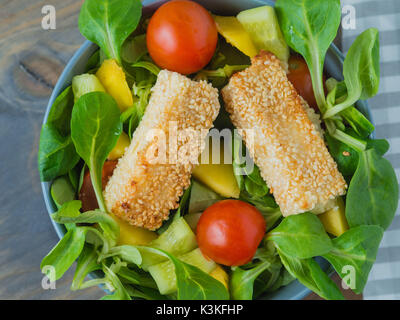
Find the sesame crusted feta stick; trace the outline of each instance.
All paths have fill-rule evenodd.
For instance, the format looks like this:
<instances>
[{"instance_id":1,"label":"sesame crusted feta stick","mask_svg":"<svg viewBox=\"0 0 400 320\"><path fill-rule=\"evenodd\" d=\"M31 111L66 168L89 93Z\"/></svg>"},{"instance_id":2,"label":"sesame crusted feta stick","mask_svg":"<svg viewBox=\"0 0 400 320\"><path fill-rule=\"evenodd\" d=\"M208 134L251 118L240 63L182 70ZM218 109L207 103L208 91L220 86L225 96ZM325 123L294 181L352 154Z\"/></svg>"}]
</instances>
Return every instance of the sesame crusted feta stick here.
<instances>
[{"instance_id":1,"label":"sesame crusted feta stick","mask_svg":"<svg viewBox=\"0 0 400 320\"><path fill-rule=\"evenodd\" d=\"M204 81L197 82L177 73L164 70L159 73L155 86L152 90L152 95L143 117L132 138L131 144L119 162L105 189L104 196L108 210L133 225L153 230L159 228L164 220L168 218L170 210L178 208L178 201L184 190L189 186L193 163L189 161L180 161L177 156L186 150L184 139L172 139L175 131L180 132L190 129L198 134L203 142L208 131L212 126L220 107L217 90ZM158 137L168 143L163 150L159 140L148 138L151 131L163 133ZM167 154L163 162L155 161L148 154L161 154L164 150ZM190 149L190 159L197 159L203 148Z\"/></svg>"},{"instance_id":2,"label":"sesame crusted feta stick","mask_svg":"<svg viewBox=\"0 0 400 320\"><path fill-rule=\"evenodd\" d=\"M310 211L320 213L332 208L336 197L345 194L346 188L346 182L338 170L335 162L329 153L320 132L319 121L315 122L316 114L298 94L287 78L286 74L279 61L272 53L262 52L252 60L252 65L247 69L232 76L228 84L221 92L228 112L234 125L239 129L254 129L254 142L250 149L253 159L260 169L261 175L271 190L284 216ZM249 144L244 136L245 144Z\"/></svg>"}]
</instances>

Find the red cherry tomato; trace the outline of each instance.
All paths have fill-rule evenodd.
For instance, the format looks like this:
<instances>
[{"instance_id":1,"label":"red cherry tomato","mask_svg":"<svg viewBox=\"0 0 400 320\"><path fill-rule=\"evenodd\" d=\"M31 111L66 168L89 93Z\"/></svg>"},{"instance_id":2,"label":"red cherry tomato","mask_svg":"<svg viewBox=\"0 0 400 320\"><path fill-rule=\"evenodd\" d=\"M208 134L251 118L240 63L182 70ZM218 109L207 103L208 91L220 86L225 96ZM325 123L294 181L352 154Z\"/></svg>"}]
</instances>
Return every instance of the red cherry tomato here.
<instances>
[{"instance_id":1,"label":"red cherry tomato","mask_svg":"<svg viewBox=\"0 0 400 320\"><path fill-rule=\"evenodd\" d=\"M315 97L312 85L311 76L307 65L304 59L296 55L291 56L288 62L289 66L289 72L287 76L289 80L293 85L297 91L308 103L314 109L319 112L319 109ZM323 81L325 84L325 77Z\"/></svg>"},{"instance_id":2,"label":"red cherry tomato","mask_svg":"<svg viewBox=\"0 0 400 320\"><path fill-rule=\"evenodd\" d=\"M82 202L82 211L84 212L97 209L99 208L96 197L91 180L89 169L85 173L80 191L79 192L79 198ZM116 166L118 161L115 160L111 161L106 161L103 166L102 177L102 185L104 189Z\"/></svg>"},{"instance_id":3,"label":"red cherry tomato","mask_svg":"<svg viewBox=\"0 0 400 320\"><path fill-rule=\"evenodd\" d=\"M200 70L211 60L217 45L218 35L215 23L209 12L202 6L192 1L184 0L175 0L166 3L159 8L150 19L146 36L147 45L150 55L154 61L159 67L184 74L190 74Z\"/></svg>"},{"instance_id":4,"label":"red cherry tomato","mask_svg":"<svg viewBox=\"0 0 400 320\"><path fill-rule=\"evenodd\" d=\"M200 217L197 226L196 234L199 247L204 255L218 263L229 266L238 266L248 263L254 255L266 231L266 224L264 219L260 212L253 206L245 202L238 200L224 200L216 203L206 209Z\"/></svg>"}]
</instances>

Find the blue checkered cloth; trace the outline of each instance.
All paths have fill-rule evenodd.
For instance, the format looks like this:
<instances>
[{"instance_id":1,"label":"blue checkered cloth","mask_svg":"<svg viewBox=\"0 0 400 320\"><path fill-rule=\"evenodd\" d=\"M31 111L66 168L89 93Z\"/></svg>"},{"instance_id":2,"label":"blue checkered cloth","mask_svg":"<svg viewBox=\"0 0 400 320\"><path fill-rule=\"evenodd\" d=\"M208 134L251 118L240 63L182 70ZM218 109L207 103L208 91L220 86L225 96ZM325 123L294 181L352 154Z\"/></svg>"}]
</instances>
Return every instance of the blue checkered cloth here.
<instances>
[{"instance_id":1,"label":"blue checkered cloth","mask_svg":"<svg viewBox=\"0 0 400 320\"><path fill-rule=\"evenodd\" d=\"M343 50L345 54L356 36L369 27L376 27L380 33L381 80L378 94L368 101L376 129L376 138L384 138L388 140L391 146L386 158L393 164L398 179L400 182L400 0L341 0L342 6L349 5L353 6L355 10L355 29L343 29L342 38ZM369 279L364 291L364 299L400 299L400 209L398 209L392 224L385 233L377 256L377 260L371 271Z\"/></svg>"}]
</instances>

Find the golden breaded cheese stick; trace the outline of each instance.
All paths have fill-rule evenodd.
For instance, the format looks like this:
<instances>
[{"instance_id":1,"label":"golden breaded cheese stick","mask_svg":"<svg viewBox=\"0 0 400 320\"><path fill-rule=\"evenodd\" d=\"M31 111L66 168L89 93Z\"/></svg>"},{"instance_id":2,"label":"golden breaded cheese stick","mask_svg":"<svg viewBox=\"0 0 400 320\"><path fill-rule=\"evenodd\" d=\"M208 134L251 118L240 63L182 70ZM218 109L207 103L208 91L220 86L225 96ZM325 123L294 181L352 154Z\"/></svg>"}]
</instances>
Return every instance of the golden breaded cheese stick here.
<instances>
[{"instance_id":1,"label":"golden breaded cheese stick","mask_svg":"<svg viewBox=\"0 0 400 320\"><path fill-rule=\"evenodd\" d=\"M244 134L244 140L254 161L258 166L263 178L272 192L284 216L310 211L320 213L329 209L334 205L334 200L337 196L345 194L347 186L343 177L337 169L337 165L328 151L321 134L318 122L315 122L316 114L298 94L288 79L285 72L276 56L268 52L262 52L252 60L252 65L243 71L235 74L231 78L227 86L223 88L222 93L226 108L234 125L239 129L253 129L253 138L251 142Z\"/></svg>"},{"instance_id":2,"label":"golden breaded cheese stick","mask_svg":"<svg viewBox=\"0 0 400 320\"><path fill-rule=\"evenodd\" d=\"M193 162L177 159L188 147L184 139L175 139L182 131L190 129L199 134L200 138L199 148L190 149L190 159L197 159L204 146L204 140L219 111L218 90L204 81L197 82L177 73L164 70L159 73L155 86L152 90L152 94L144 115L132 138L131 144L119 161L105 189L104 196L108 210L133 225L153 230L159 228L164 220L168 219L170 210L178 208L178 201L184 190L189 186ZM164 161L155 161L162 152L166 155ZM161 132L166 135L152 139L152 131L155 137ZM162 144L163 139L167 144L163 149Z\"/></svg>"}]
</instances>

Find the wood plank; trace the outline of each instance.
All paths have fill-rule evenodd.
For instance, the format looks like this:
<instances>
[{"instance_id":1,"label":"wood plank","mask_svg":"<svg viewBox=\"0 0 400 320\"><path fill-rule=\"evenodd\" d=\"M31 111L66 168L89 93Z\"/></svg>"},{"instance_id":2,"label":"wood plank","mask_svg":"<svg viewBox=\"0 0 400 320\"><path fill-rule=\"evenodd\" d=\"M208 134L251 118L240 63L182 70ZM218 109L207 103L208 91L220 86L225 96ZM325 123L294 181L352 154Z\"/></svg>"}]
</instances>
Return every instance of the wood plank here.
<instances>
[{"instance_id":1,"label":"wood plank","mask_svg":"<svg viewBox=\"0 0 400 320\"><path fill-rule=\"evenodd\" d=\"M49 1L27 0L10 1L0 0L0 7L0 83L0 156L3 164L0 169L1 182L0 187L0 268L0 299L99 299L104 293L97 287L77 292L69 291L73 275L73 270L68 271L62 279L56 282L56 290L43 290L41 284L43 275L40 270L40 261L56 243L58 239L49 219L42 196L37 168L37 158L38 142L42 120L49 96L61 72L72 55L84 41L77 28L77 18L82 1L64 0L55 0L51 3L56 7L56 30L43 30L41 26L42 15L41 8Z\"/></svg>"}]
</instances>

